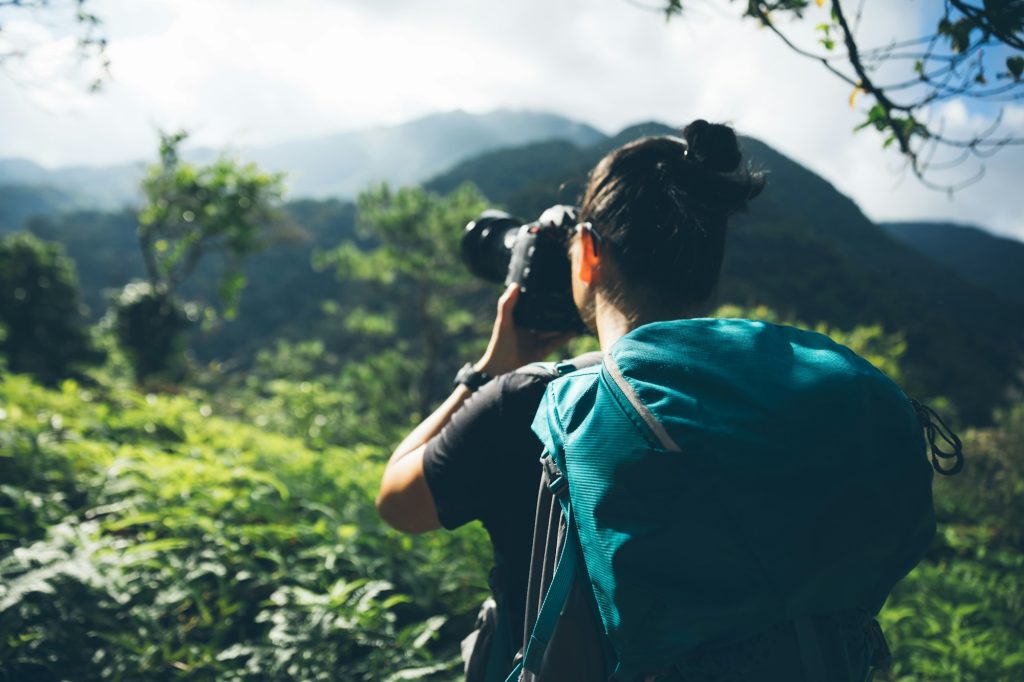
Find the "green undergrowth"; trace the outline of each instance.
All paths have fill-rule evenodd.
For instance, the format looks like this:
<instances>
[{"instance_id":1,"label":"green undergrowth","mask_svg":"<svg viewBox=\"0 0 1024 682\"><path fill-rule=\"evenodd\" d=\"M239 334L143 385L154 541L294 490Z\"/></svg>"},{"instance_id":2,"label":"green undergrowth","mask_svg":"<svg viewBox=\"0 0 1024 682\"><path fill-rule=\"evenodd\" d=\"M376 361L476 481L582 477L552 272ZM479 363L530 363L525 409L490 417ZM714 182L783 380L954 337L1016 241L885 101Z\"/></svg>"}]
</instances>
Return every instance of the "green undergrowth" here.
<instances>
[{"instance_id":1,"label":"green undergrowth","mask_svg":"<svg viewBox=\"0 0 1024 682\"><path fill-rule=\"evenodd\" d=\"M927 559L896 587L879 618L897 657L891 680L1006 682L1024 681L1024 456L1024 403L998 415L995 428L964 432L965 469L955 477L936 477L934 493L939 529Z\"/></svg>"},{"instance_id":2,"label":"green undergrowth","mask_svg":"<svg viewBox=\"0 0 1024 682\"><path fill-rule=\"evenodd\" d=\"M384 530L371 501L385 456L372 447L310 449L300 440L216 416L200 394L142 395L126 388L84 387L68 381L58 390L45 389L18 375L0 380L0 679L5 680L327 680L411 680L437 673L453 678L457 667L457 640L470 629L474 610L485 590L486 545L479 531L409 538Z\"/></svg>"}]
</instances>

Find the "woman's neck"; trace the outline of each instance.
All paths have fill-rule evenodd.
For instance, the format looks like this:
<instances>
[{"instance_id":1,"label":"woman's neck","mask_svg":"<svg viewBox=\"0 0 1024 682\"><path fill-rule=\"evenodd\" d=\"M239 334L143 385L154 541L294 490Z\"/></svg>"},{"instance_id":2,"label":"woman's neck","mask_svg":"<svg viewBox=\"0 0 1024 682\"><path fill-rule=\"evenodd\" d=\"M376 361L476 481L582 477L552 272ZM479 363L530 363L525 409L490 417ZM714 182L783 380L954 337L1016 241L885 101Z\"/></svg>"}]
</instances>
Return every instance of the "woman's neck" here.
<instances>
[{"instance_id":1,"label":"woman's neck","mask_svg":"<svg viewBox=\"0 0 1024 682\"><path fill-rule=\"evenodd\" d=\"M601 351L607 353L612 346L622 337L637 326L634 322L617 307L600 295L595 302L595 325Z\"/></svg>"},{"instance_id":2,"label":"woman's neck","mask_svg":"<svg viewBox=\"0 0 1024 682\"><path fill-rule=\"evenodd\" d=\"M595 302L595 325L601 351L606 353L623 336L642 325L654 322L678 319L685 319L695 316L695 311L688 308L683 308L675 312L660 310L652 310L643 305L631 306L631 313L627 315L617 303L598 292Z\"/></svg>"}]
</instances>

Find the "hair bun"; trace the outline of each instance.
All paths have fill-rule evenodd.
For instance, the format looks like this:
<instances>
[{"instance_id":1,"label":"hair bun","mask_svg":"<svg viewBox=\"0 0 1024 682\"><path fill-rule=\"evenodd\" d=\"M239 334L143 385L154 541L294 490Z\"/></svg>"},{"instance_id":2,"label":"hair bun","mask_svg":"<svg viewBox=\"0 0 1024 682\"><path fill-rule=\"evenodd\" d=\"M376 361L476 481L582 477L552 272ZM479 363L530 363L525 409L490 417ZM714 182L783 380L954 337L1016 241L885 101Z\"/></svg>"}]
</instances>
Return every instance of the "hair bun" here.
<instances>
[{"instance_id":1,"label":"hair bun","mask_svg":"<svg viewBox=\"0 0 1024 682\"><path fill-rule=\"evenodd\" d=\"M719 124L712 124L702 119L697 119L684 128L683 134L688 146L687 157L700 166L712 171L726 173L736 171L740 164L741 154L737 138L731 127Z\"/></svg>"}]
</instances>

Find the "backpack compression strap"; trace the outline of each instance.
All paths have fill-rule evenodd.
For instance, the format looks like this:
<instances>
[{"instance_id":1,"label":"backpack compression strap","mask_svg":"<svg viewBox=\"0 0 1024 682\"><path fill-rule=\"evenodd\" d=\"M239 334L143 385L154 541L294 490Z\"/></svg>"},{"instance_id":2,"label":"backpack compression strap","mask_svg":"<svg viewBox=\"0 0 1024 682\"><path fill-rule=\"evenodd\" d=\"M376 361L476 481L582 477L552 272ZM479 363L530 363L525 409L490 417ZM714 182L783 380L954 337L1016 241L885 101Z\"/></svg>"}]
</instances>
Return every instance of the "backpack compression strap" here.
<instances>
[{"instance_id":1,"label":"backpack compression strap","mask_svg":"<svg viewBox=\"0 0 1024 682\"><path fill-rule=\"evenodd\" d=\"M579 549L575 521L568 495L567 480L558 469L549 453L545 453L541 461L548 475L548 487L559 501L567 521L567 526L562 552L554 572L551 583L544 598L522 659L509 676L505 682L517 682L523 670L538 673L551 637L578 573Z\"/></svg>"}]
</instances>

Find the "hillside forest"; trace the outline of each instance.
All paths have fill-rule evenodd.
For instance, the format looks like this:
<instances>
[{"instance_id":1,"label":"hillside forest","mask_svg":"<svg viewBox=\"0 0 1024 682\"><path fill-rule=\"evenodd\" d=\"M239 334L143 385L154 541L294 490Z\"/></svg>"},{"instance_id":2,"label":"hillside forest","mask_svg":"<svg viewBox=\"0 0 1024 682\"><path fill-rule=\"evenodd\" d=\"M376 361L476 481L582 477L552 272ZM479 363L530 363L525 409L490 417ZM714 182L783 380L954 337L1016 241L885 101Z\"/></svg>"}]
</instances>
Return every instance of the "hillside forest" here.
<instances>
[{"instance_id":1,"label":"hillside forest","mask_svg":"<svg viewBox=\"0 0 1024 682\"><path fill-rule=\"evenodd\" d=\"M528 222L553 203L575 203L589 169L608 150L643 135L677 131L657 123L639 124L612 136L546 119L547 128L486 149L469 144L458 157L431 157L390 184L365 181L353 199L331 198L331 180L319 178L321 197L285 200L288 176L230 156L185 153L186 135L165 135L125 204L89 204L65 186L22 181L0 184L0 680L458 680L461 675L460 641L472 628L493 559L482 526L408 537L385 528L372 504L387 456L410 428L450 393L452 375L485 348L499 287L473 278L459 258L461 228L488 207L501 207ZM1024 303L1022 250L982 233L924 232L922 226L876 225L826 181L759 141L747 138L743 154L769 177L765 194L732 226L721 285L706 315L753 318L816 329L857 351L946 418L963 439L968 464L959 476L934 481L939 530L925 561L899 584L879 616L896 657L888 681L1024 680L1024 403L1021 398ZM422 121L413 137L450 150ZM577 338L559 356L597 347L595 339ZM966 240L955 261L937 239Z\"/></svg>"}]
</instances>

